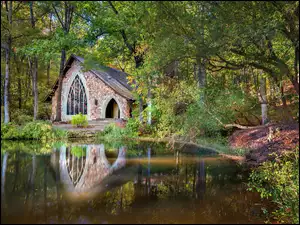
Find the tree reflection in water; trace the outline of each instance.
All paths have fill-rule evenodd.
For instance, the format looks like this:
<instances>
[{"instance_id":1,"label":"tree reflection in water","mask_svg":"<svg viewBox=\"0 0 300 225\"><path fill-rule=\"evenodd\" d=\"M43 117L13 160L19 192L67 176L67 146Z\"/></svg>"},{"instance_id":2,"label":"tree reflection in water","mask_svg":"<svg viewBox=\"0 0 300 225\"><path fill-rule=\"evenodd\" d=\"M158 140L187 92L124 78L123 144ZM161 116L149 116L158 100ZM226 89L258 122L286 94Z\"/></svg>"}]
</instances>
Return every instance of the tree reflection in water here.
<instances>
[{"instance_id":1,"label":"tree reflection in water","mask_svg":"<svg viewBox=\"0 0 300 225\"><path fill-rule=\"evenodd\" d=\"M235 165L226 160L216 156L206 155L188 155L175 149L172 154L165 145L152 145L146 144L133 147L121 147L105 152L105 144L64 145L54 150L51 155L30 155L22 153L2 153L2 167L1 190L3 206L1 222L44 223L174 223L240 223L263 222L258 218L254 217L253 213L260 208L262 203L258 196L251 192L247 193L242 182L244 177L239 168ZM143 151L141 155L128 154L132 152L139 152Z\"/></svg>"}]
</instances>

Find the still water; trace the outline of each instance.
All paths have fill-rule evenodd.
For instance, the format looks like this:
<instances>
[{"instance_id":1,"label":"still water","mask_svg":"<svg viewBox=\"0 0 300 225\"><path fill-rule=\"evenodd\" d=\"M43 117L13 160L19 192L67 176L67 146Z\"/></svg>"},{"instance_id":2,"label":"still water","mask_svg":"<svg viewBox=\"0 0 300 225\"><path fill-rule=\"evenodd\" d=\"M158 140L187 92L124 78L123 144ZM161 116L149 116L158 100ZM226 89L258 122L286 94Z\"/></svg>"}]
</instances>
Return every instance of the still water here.
<instances>
[{"instance_id":1,"label":"still water","mask_svg":"<svg viewBox=\"0 0 300 225\"><path fill-rule=\"evenodd\" d=\"M1 145L1 223L98 223L102 224L113 223L263 223L264 219L261 213L262 202L258 194L246 191L247 174L243 172L241 166L210 151L203 149L194 149L188 146L169 146L165 144L143 143L61 143L47 146L48 150L42 149L42 155L35 152L44 146L22 143L11 145ZM21 150L21 146L26 147L26 150Z\"/></svg>"}]
</instances>

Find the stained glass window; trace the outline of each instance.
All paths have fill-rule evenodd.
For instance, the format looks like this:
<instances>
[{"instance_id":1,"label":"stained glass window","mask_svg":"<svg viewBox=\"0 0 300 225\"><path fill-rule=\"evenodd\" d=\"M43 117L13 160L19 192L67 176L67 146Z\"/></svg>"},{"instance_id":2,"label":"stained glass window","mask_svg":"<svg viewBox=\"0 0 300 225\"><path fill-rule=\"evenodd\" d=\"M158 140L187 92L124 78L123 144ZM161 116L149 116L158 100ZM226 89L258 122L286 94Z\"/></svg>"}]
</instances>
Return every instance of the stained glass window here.
<instances>
[{"instance_id":1,"label":"stained glass window","mask_svg":"<svg viewBox=\"0 0 300 225\"><path fill-rule=\"evenodd\" d=\"M83 114L87 114L87 100L85 90L83 85L78 75L77 75L74 80L70 88L69 95L68 93L67 108L67 115L75 115L81 112Z\"/></svg>"}]
</instances>

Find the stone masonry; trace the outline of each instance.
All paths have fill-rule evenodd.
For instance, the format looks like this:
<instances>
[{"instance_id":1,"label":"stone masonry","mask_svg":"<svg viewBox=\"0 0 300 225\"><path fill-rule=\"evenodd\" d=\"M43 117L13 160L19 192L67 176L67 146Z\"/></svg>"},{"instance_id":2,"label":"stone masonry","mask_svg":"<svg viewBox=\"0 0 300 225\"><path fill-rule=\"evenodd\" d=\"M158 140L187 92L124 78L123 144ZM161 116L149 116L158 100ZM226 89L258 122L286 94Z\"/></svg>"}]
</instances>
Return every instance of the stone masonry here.
<instances>
[{"instance_id":1,"label":"stone masonry","mask_svg":"<svg viewBox=\"0 0 300 225\"><path fill-rule=\"evenodd\" d=\"M87 114L88 120L105 119L105 112L107 105L112 98L116 101L119 107L120 111L120 118L126 119L130 117L130 107L127 99L119 94L114 90L106 84L96 75L90 71L83 72L79 61L74 60L70 68L65 75L63 79L62 90L62 121L69 121L72 116L70 115L66 115L67 110L67 100L69 92L70 87L76 75L78 75L84 85L88 101L87 104L88 105ZM54 120L56 115L57 88L52 99L52 112L51 119Z\"/></svg>"}]
</instances>

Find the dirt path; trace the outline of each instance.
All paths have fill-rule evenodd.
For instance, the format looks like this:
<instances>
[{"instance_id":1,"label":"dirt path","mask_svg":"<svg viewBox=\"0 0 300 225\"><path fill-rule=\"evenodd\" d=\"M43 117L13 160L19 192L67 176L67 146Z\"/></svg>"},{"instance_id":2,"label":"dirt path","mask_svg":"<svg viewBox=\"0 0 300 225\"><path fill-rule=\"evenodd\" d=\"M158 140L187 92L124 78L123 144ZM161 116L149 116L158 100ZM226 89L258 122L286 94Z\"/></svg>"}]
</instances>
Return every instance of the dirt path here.
<instances>
[{"instance_id":1,"label":"dirt path","mask_svg":"<svg viewBox=\"0 0 300 225\"><path fill-rule=\"evenodd\" d=\"M275 153L280 155L283 151L293 151L299 144L299 125L296 121L295 123L283 124L271 124L265 127L256 128L243 130L238 130L233 133L229 138L230 147L235 148L245 148L250 150L245 159L245 163L251 166L257 166L263 162L274 158L275 157L269 154Z\"/></svg>"}]
</instances>

